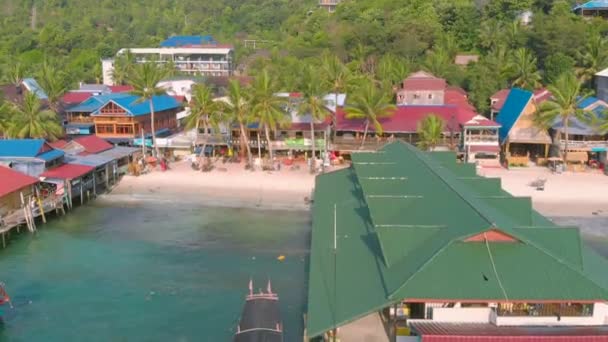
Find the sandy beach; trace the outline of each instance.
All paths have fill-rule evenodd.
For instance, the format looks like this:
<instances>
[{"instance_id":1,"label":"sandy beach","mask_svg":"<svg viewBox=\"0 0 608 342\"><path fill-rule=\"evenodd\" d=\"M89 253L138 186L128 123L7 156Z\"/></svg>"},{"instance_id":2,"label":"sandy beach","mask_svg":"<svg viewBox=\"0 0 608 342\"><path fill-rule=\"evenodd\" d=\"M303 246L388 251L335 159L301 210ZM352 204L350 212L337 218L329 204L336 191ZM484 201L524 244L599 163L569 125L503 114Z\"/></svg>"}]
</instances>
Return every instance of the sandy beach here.
<instances>
[{"instance_id":1,"label":"sandy beach","mask_svg":"<svg viewBox=\"0 0 608 342\"><path fill-rule=\"evenodd\" d=\"M309 173L303 164L298 171L284 166L280 171L245 171L244 164L216 163L215 169L209 172L192 171L189 161L182 161L171 164L171 169L165 172L155 171L137 177L133 176L125 176L117 187L109 194L112 198L137 201L154 200L174 201L179 200L194 201L208 206L257 208L283 210L308 210L309 206L304 199L311 197L314 186L314 176Z\"/></svg>"},{"instance_id":2,"label":"sandy beach","mask_svg":"<svg viewBox=\"0 0 608 342\"><path fill-rule=\"evenodd\" d=\"M568 172L560 174L552 174L547 168L537 167L516 169L480 169L479 174L488 177L501 177L503 188L515 196L527 196L532 197L534 208L545 216L554 217L608 217L608 177L599 171L580 173ZM534 187L530 186L531 182L539 178L546 179L544 191L539 191Z\"/></svg>"}]
</instances>

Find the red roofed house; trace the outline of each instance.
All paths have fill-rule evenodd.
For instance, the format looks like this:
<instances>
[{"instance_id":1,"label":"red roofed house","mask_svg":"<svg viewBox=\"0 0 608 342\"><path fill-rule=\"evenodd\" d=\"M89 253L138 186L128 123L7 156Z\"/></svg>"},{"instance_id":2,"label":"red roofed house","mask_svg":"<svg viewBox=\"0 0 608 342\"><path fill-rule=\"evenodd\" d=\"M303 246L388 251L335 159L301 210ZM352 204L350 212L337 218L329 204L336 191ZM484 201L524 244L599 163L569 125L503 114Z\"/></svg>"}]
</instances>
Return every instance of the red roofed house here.
<instances>
[{"instance_id":1,"label":"red roofed house","mask_svg":"<svg viewBox=\"0 0 608 342\"><path fill-rule=\"evenodd\" d=\"M397 90L397 105L440 105L444 104L444 99L446 87L446 83L445 79L441 79L423 71L418 71L405 79L401 84L401 88Z\"/></svg>"},{"instance_id":2,"label":"red roofed house","mask_svg":"<svg viewBox=\"0 0 608 342\"><path fill-rule=\"evenodd\" d=\"M500 148L498 134L499 124L476 113L475 109L468 101L466 92L462 88L448 86L445 80L421 71L411 75L403 81L401 87L397 92L397 110L390 116L379 119L385 134L395 138L399 138L411 143L416 143L418 139L417 129L420 122L426 117L432 114L439 116L444 122L443 140L441 149L449 148L457 150L470 162L478 162L485 165L498 165ZM346 119L344 110L338 108L337 119L337 136L342 138L336 139L336 145L345 147L349 144L344 141L351 140L351 150L360 148L354 142L352 135L358 136L365 131L365 120ZM375 135L374 128L370 126L370 134Z\"/></svg>"},{"instance_id":3,"label":"red roofed house","mask_svg":"<svg viewBox=\"0 0 608 342\"><path fill-rule=\"evenodd\" d=\"M0 165L0 232L2 239L2 244L4 248L6 244L5 237L5 233L9 232L12 228L20 224L23 219L23 212L22 199L26 201L35 193L34 188L39 181L38 179L24 174L6 167Z\"/></svg>"},{"instance_id":4,"label":"red roofed house","mask_svg":"<svg viewBox=\"0 0 608 342\"><path fill-rule=\"evenodd\" d=\"M491 119L493 120L495 116L499 113L504 103L510 92L510 89L501 89L494 94L490 97L491 113Z\"/></svg>"},{"instance_id":5,"label":"red roofed house","mask_svg":"<svg viewBox=\"0 0 608 342\"><path fill-rule=\"evenodd\" d=\"M83 205L85 194L90 196L90 192L95 189L94 173L95 167L76 164L64 164L58 167L48 170L41 174L45 182L51 183L57 185L57 193L67 193L68 197L68 204L71 208L73 198L80 197L81 203Z\"/></svg>"},{"instance_id":6,"label":"red roofed house","mask_svg":"<svg viewBox=\"0 0 608 342\"><path fill-rule=\"evenodd\" d=\"M113 145L109 143L105 140L94 135L90 135L77 138L67 143L63 146L59 148L63 150L68 154L73 155L82 155L95 154L112 149Z\"/></svg>"}]
</instances>

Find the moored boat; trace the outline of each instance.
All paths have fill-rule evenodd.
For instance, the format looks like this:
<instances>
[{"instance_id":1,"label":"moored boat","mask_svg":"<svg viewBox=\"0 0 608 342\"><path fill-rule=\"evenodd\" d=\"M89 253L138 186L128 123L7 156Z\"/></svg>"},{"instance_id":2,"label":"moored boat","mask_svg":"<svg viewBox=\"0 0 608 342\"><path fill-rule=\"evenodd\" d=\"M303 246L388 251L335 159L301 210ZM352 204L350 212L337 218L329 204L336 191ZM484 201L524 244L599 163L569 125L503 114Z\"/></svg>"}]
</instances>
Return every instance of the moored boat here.
<instances>
[{"instance_id":1,"label":"moored boat","mask_svg":"<svg viewBox=\"0 0 608 342\"><path fill-rule=\"evenodd\" d=\"M233 341L236 342L283 342L283 326L280 314L279 303L279 298L277 294L272 292L270 280L268 283L266 292L253 293L253 284L250 279L249 286L249 293L246 298L245 304L243 310Z\"/></svg>"},{"instance_id":2,"label":"moored boat","mask_svg":"<svg viewBox=\"0 0 608 342\"><path fill-rule=\"evenodd\" d=\"M4 283L1 283L0 281L0 314L2 314L2 308L6 303L10 304L10 298L6 292Z\"/></svg>"}]
</instances>

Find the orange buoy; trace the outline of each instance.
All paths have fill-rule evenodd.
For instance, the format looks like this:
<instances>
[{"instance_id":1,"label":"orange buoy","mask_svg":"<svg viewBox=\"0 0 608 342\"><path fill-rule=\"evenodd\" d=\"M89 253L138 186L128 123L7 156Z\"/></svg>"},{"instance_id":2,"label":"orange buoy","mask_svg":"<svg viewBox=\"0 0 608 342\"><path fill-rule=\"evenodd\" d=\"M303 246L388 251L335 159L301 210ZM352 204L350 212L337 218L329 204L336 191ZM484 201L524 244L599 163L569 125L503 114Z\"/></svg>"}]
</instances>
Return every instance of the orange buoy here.
<instances>
[{"instance_id":1,"label":"orange buoy","mask_svg":"<svg viewBox=\"0 0 608 342\"><path fill-rule=\"evenodd\" d=\"M285 256L284 255L280 255L276 258L278 259L276 260L283 261L285 260Z\"/></svg>"}]
</instances>

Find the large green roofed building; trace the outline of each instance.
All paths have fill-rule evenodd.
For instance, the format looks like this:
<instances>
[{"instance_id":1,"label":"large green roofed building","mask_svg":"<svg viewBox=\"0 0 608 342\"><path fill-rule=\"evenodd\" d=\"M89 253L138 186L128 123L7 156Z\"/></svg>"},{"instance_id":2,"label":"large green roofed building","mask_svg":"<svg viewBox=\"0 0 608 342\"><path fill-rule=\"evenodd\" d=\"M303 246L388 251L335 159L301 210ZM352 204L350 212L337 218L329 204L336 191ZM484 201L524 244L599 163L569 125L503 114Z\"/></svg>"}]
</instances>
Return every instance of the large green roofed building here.
<instances>
[{"instance_id":1,"label":"large green roofed building","mask_svg":"<svg viewBox=\"0 0 608 342\"><path fill-rule=\"evenodd\" d=\"M307 322L307 336L312 337L402 301L421 303L437 302L514 303L520 302L601 303L608 301L608 262L581 243L578 227L558 227L532 209L530 198L514 197L501 189L500 179L488 179L477 176L473 165L457 163L454 154L445 152L425 153L406 143L395 142L376 152L352 154L352 167L317 177L314 197Z\"/></svg>"}]
</instances>

